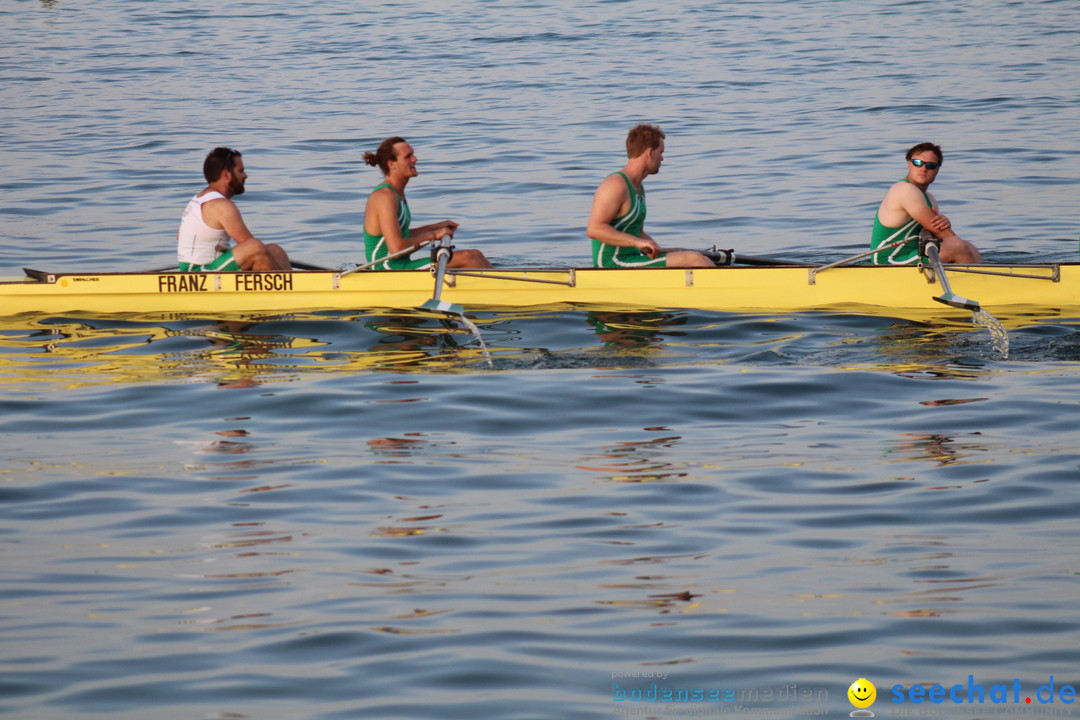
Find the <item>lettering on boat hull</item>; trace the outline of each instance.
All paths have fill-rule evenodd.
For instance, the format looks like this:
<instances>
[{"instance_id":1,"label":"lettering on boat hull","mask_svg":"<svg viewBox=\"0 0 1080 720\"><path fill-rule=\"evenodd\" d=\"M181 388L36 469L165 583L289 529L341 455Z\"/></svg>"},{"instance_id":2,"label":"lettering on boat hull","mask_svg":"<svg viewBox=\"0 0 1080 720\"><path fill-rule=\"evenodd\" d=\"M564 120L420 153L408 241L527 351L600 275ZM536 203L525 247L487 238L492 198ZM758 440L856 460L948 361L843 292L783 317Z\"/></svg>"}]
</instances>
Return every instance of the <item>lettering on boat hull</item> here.
<instances>
[{"instance_id":1,"label":"lettering on boat hull","mask_svg":"<svg viewBox=\"0 0 1080 720\"><path fill-rule=\"evenodd\" d=\"M293 289L293 279L291 273L279 273L259 272L257 273L235 273L223 274L224 278L233 277L233 290L247 292L270 292L289 291ZM221 289L217 287L210 287L209 280L212 273L166 273L158 276L158 292L164 293L202 292Z\"/></svg>"},{"instance_id":2,"label":"lettering on boat hull","mask_svg":"<svg viewBox=\"0 0 1080 720\"><path fill-rule=\"evenodd\" d=\"M264 292L283 291L293 290L293 279L290 273L257 272L259 273L239 273L234 275L235 281L234 289L238 291Z\"/></svg>"},{"instance_id":3,"label":"lettering on boat hull","mask_svg":"<svg viewBox=\"0 0 1080 720\"><path fill-rule=\"evenodd\" d=\"M203 273L171 273L158 275L158 291L162 293L204 291L208 289L207 284L208 276Z\"/></svg>"}]
</instances>

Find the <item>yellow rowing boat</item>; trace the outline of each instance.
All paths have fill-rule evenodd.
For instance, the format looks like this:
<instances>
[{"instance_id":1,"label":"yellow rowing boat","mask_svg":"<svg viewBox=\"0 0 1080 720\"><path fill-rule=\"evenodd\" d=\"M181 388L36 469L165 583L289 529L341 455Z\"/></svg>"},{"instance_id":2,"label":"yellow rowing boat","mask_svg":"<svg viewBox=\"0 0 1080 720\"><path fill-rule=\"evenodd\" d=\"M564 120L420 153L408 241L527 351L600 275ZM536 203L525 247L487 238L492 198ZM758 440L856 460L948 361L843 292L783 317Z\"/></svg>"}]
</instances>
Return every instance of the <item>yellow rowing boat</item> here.
<instances>
[{"instance_id":1,"label":"yellow rowing boat","mask_svg":"<svg viewBox=\"0 0 1080 720\"><path fill-rule=\"evenodd\" d=\"M542 268L447 271L441 285L441 301L478 311L560 306L600 309L682 308L715 311L792 311L837 310L906 316L916 311L941 310L943 289L976 301L991 313L1020 314L1029 312L1056 315L1080 312L1080 263L948 266L945 286L932 267L839 266L725 267L702 269L648 269ZM178 314L211 317L242 314L421 307L436 295L433 274L426 271L375 271L339 272L324 270L258 273L190 273L168 272L52 273L27 270L27 277L0 281L0 317L24 314Z\"/></svg>"}]
</instances>

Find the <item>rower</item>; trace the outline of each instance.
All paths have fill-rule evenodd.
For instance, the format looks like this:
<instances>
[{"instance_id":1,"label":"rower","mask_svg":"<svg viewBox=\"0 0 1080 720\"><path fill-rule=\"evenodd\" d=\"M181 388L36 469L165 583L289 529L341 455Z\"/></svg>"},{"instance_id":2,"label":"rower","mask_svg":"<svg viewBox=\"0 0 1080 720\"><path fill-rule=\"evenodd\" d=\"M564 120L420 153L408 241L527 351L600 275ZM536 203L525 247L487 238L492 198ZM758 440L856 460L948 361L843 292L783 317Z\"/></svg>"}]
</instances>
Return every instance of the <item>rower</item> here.
<instances>
[{"instance_id":1,"label":"rower","mask_svg":"<svg viewBox=\"0 0 1080 720\"><path fill-rule=\"evenodd\" d=\"M881 202L874 220L870 249L874 251L873 260L874 265L902 265L915 264L921 261L919 238L924 229L940 240L940 260L945 263L981 263L981 255L973 245L956 235L948 218L939 212L937 200L928 192L929 185L934 182L942 165L943 155L941 148L933 143L924 142L911 147L906 154L908 169L907 175L891 187Z\"/></svg>"},{"instance_id":2,"label":"rower","mask_svg":"<svg viewBox=\"0 0 1080 720\"><path fill-rule=\"evenodd\" d=\"M627 162L621 171L609 175L600 185L595 194L586 232L591 240L594 266L607 268L687 267L715 267L714 263L701 253L691 250L675 250L663 252L658 244L643 228L646 215L644 180L647 176L658 173L663 159L666 136L659 126L641 124L630 130L626 140Z\"/></svg>"},{"instance_id":3,"label":"rower","mask_svg":"<svg viewBox=\"0 0 1080 720\"><path fill-rule=\"evenodd\" d=\"M419 175L416 166L418 160L411 145L401 137L392 137L383 141L375 152L366 152L362 158L369 165L378 167L384 175L384 182L375 187L368 197L365 210L364 225L365 254L368 263L379 263L374 267L381 270L402 269L425 269L430 267L432 261L429 257L412 258L409 249L448 238L452 239L458 223L447 220L411 229L411 212L405 197L405 188L410 179ZM452 252L445 267L464 268L492 268L491 264L480 250L463 249Z\"/></svg>"},{"instance_id":4,"label":"rower","mask_svg":"<svg viewBox=\"0 0 1080 720\"><path fill-rule=\"evenodd\" d=\"M287 272L292 269L286 252L278 245L261 243L249 230L232 198L244 193L247 175L240 151L225 147L217 147L208 154L202 170L209 185L192 198L183 212L177 238L179 269L183 271L272 271ZM230 239L237 243L231 247Z\"/></svg>"}]
</instances>

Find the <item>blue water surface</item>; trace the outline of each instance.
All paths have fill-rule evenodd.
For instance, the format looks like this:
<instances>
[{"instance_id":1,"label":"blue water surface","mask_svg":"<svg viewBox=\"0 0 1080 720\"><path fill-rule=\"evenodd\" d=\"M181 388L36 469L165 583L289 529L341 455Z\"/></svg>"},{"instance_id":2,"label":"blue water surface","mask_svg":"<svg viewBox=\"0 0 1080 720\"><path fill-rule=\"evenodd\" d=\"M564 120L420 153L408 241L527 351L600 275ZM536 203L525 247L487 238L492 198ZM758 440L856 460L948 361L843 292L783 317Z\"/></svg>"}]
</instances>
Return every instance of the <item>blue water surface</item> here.
<instances>
[{"instance_id":1,"label":"blue water surface","mask_svg":"<svg viewBox=\"0 0 1080 720\"><path fill-rule=\"evenodd\" d=\"M958 718L1069 713L1061 688L1079 685L1077 419L1080 320L1066 316L1007 318L1007 353L962 310L923 319L837 313L592 312L564 309L472 314L480 337L459 321L406 312L369 311L164 321L133 310L127 317L4 317L0 333L0 715L15 718L519 718L848 716L848 685L862 677L876 683L878 717L917 711ZM904 172L903 151L922 139L941 143L947 160L933 191L956 228L991 259L1076 260L1080 9L1074 2L565 2L235 2L0 0L1 275L23 268L133 270L170 264L180 210L201 185L201 159L213 145L241 147L251 177L239 207L256 236L326 266L359 258L364 197L380 178L360 157L390 134L408 137L421 160L409 197L418 223L451 217L462 224L457 240L507 264L587 264L583 227L595 185L622 164L625 131L636 122L659 122L668 134L665 167L649 181L649 231L664 243L831 261L863 249L882 192ZM984 703L911 702L911 688L983 686ZM995 704L994 685L1021 688Z\"/></svg>"}]
</instances>

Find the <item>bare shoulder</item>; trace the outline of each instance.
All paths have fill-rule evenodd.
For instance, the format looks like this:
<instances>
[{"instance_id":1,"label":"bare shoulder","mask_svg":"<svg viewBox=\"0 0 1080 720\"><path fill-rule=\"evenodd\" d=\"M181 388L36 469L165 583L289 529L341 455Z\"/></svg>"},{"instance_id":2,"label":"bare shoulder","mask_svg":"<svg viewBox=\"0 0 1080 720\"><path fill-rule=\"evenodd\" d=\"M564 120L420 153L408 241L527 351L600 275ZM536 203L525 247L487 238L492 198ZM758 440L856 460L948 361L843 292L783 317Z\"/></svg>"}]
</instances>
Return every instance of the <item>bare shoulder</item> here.
<instances>
[{"instance_id":1,"label":"bare shoulder","mask_svg":"<svg viewBox=\"0 0 1080 720\"><path fill-rule=\"evenodd\" d=\"M388 186L384 186L372 191L368 197L368 206L383 207L396 207L397 203L397 196L393 189Z\"/></svg>"},{"instance_id":2,"label":"bare shoulder","mask_svg":"<svg viewBox=\"0 0 1080 720\"><path fill-rule=\"evenodd\" d=\"M223 196L219 196L203 203L202 206L203 221L210 225L215 222L220 224L223 219L232 216L239 215L239 210L232 200Z\"/></svg>"},{"instance_id":3,"label":"bare shoulder","mask_svg":"<svg viewBox=\"0 0 1080 720\"><path fill-rule=\"evenodd\" d=\"M203 207L219 208L228 207L235 207L235 203L229 198L223 196L219 196L203 202Z\"/></svg>"},{"instance_id":4,"label":"bare shoulder","mask_svg":"<svg viewBox=\"0 0 1080 720\"><path fill-rule=\"evenodd\" d=\"M882 200L881 207L884 209L899 210L911 207L916 207L920 204L925 205L925 201L920 190L914 185L908 182L902 180L893 184L889 189Z\"/></svg>"},{"instance_id":5,"label":"bare shoulder","mask_svg":"<svg viewBox=\"0 0 1080 720\"><path fill-rule=\"evenodd\" d=\"M920 194L918 188L909 182L901 180L893 184L886 193L886 197L893 197L916 196Z\"/></svg>"},{"instance_id":6,"label":"bare shoulder","mask_svg":"<svg viewBox=\"0 0 1080 720\"><path fill-rule=\"evenodd\" d=\"M600 184L595 194L596 198L606 198L614 200L618 200L628 196L625 183L622 177L618 174L610 174Z\"/></svg>"},{"instance_id":7,"label":"bare shoulder","mask_svg":"<svg viewBox=\"0 0 1080 720\"><path fill-rule=\"evenodd\" d=\"M611 173L604 178L600 185L601 188L607 187L610 188L617 188L624 189L626 183L622 175L618 173Z\"/></svg>"}]
</instances>

